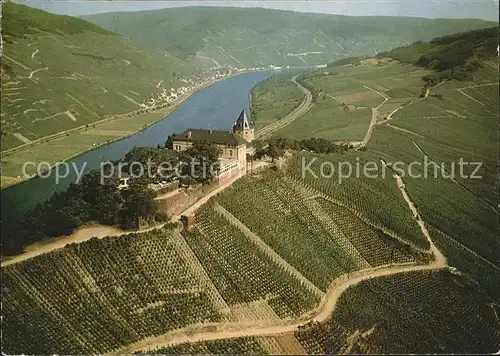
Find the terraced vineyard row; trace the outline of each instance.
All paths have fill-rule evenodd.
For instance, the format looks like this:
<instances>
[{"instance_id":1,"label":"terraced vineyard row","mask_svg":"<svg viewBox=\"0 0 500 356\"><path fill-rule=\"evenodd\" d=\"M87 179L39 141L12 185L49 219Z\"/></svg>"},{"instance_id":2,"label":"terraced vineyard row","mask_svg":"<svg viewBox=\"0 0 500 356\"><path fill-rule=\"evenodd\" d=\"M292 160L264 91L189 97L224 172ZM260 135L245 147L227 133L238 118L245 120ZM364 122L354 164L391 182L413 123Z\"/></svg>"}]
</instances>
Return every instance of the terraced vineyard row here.
<instances>
[{"instance_id":1,"label":"terraced vineyard row","mask_svg":"<svg viewBox=\"0 0 500 356\"><path fill-rule=\"evenodd\" d=\"M213 340L194 343L185 343L165 348L149 351L154 354L179 354L183 355L204 354L214 354L218 355L223 354L241 355L254 354L262 355L266 354L275 355L306 355L305 351L292 332L273 336L249 337L245 337L230 339Z\"/></svg>"},{"instance_id":2,"label":"terraced vineyard row","mask_svg":"<svg viewBox=\"0 0 500 356\"><path fill-rule=\"evenodd\" d=\"M219 203L234 215L284 259L293 266L320 289L325 290L331 281L340 275L356 269L356 264L345 255L342 249L322 227L313 215L288 199L286 195L281 195L270 187L278 182L272 177L260 179L246 178L238 181L217 198Z\"/></svg>"},{"instance_id":3,"label":"terraced vineyard row","mask_svg":"<svg viewBox=\"0 0 500 356\"><path fill-rule=\"evenodd\" d=\"M457 268L460 272L468 275L478 282L485 291L493 298L500 302L500 289L498 286L500 279L500 267L496 266L492 264L449 236L434 228L430 228L430 232L434 242L439 249L446 255L449 265Z\"/></svg>"},{"instance_id":4,"label":"terraced vineyard row","mask_svg":"<svg viewBox=\"0 0 500 356\"><path fill-rule=\"evenodd\" d=\"M153 354L167 355L202 355L213 354L218 355L222 354L239 355L255 354L258 355L268 354L255 337L247 337L249 338L230 339L209 341L205 341L197 343L187 343L160 349L154 351Z\"/></svg>"},{"instance_id":5,"label":"terraced vineyard row","mask_svg":"<svg viewBox=\"0 0 500 356\"><path fill-rule=\"evenodd\" d=\"M50 354L57 353L64 354L105 353L148 336L161 334L173 329L197 322L217 321L222 318L213 307L211 299L198 282L198 278L171 241L171 231L157 230L148 233L127 235L116 238L93 239L78 245L72 245L56 252L41 255L21 263L8 266L2 269L2 305L3 322L2 329L5 352L11 354Z\"/></svg>"},{"instance_id":6,"label":"terraced vineyard row","mask_svg":"<svg viewBox=\"0 0 500 356\"><path fill-rule=\"evenodd\" d=\"M197 230L183 233L188 243L202 264L225 301L231 306L241 303L264 299L281 318L295 317L313 308L319 299L295 278L275 263L240 231L214 210L213 205L205 205L197 213Z\"/></svg>"},{"instance_id":7,"label":"terraced vineyard row","mask_svg":"<svg viewBox=\"0 0 500 356\"><path fill-rule=\"evenodd\" d=\"M392 173L389 169L384 173L380 157L373 153L365 152L361 156L356 152L343 155L325 155L321 156L303 152L291 158L289 165L289 173L292 178L321 192L344 204L365 217L379 228L387 228L398 236L423 249L429 249L428 240L422 234L408 207L402 198L398 188L393 182ZM371 178L363 174L363 164L378 165L377 178ZM352 173L349 177L339 178L340 170L336 168L343 164L352 166ZM310 168L314 175L307 170L303 170L304 165ZM358 164L360 168L360 175L356 172ZM346 168L343 174L348 175L348 169ZM333 165L334 170L329 169Z\"/></svg>"},{"instance_id":8,"label":"terraced vineyard row","mask_svg":"<svg viewBox=\"0 0 500 356\"><path fill-rule=\"evenodd\" d=\"M351 213L345 208L321 198L316 198L320 205L347 236L349 240L369 263L372 267L394 263L403 263L415 261L410 247L402 244L381 232L376 230L365 223Z\"/></svg>"},{"instance_id":9,"label":"terraced vineyard row","mask_svg":"<svg viewBox=\"0 0 500 356\"><path fill-rule=\"evenodd\" d=\"M328 215L316 202L312 197L312 193L299 188L294 181L285 177L273 180L273 184L269 186L276 194L295 206L303 212L309 212L316 220L316 224L310 224L310 220L305 220L311 230L319 234L326 232L330 235L332 242L344 251L347 255L355 264L357 269L361 269L370 267L367 261L351 243L346 239L343 231L332 221Z\"/></svg>"},{"instance_id":10,"label":"terraced vineyard row","mask_svg":"<svg viewBox=\"0 0 500 356\"><path fill-rule=\"evenodd\" d=\"M361 353L493 353L500 349L500 335L498 320L490 304L491 301L470 279L441 270L432 272L412 272L367 280L349 289L341 296L340 303L331 320L296 332L296 336L309 353L319 353L336 354L341 352L354 354Z\"/></svg>"}]
</instances>

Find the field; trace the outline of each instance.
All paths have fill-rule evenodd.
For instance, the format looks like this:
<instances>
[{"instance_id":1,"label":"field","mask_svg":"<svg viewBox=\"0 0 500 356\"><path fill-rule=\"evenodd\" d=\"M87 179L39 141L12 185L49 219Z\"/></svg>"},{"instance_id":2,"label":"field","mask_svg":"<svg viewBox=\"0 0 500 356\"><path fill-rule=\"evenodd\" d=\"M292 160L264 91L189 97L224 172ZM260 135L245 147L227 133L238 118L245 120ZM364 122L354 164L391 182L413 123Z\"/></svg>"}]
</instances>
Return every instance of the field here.
<instances>
[{"instance_id":1,"label":"field","mask_svg":"<svg viewBox=\"0 0 500 356\"><path fill-rule=\"evenodd\" d=\"M377 91L388 100L378 102L377 120L365 151L348 152L343 155L317 156L304 152L292 159L290 173L323 193L333 197L361 214L374 223L378 223L403 238L422 248L426 248L426 243L402 200L392 177L394 171L385 166L382 160L389 163L400 162L406 170L413 161L423 165L410 167L416 175L428 174L429 178L413 178L407 170L405 181L408 191L426 222L498 267L498 213L497 204L499 195L498 166L498 83L491 79L498 77L498 66L495 61L484 60L480 69L472 73L472 81L448 81L430 89L430 94L424 98L419 98L424 83L421 78L428 71L391 60L338 67L329 67L306 75L305 79L312 87L326 94L304 116L277 132L276 136L295 137L321 136L328 139L354 143L359 142L368 128L369 115L359 124L347 124L347 131L358 134L346 135L346 127L338 126L353 111L345 112L336 121L333 113L340 111L340 99L361 100L368 96L367 87ZM376 167L377 179L367 178L362 172L368 163ZM463 167L463 176L459 170L459 160L472 163ZM479 179L471 177L477 166L476 161L482 164L476 175ZM300 170L310 162L312 172ZM315 177L321 173L322 165L327 178ZM361 175L356 172L357 163L361 168ZM341 176L349 173L349 166L352 171L349 178ZM428 161L429 167L423 169L424 160ZM455 172L454 179L445 178ZM464 202L458 205L457 196ZM434 167L433 162L444 168Z\"/></svg>"},{"instance_id":2,"label":"field","mask_svg":"<svg viewBox=\"0 0 500 356\"><path fill-rule=\"evenodd\" d=\"M254 120L255 128L257 130L278 120L283 118L300 105L304 98L304 95L297 85L291 81L291 75L278 75L270 77L252 89L250 93L252 113L252 120Z\"/></svg>"},{"instance_id":3,"label":"field","mask_svg":"<svg viewBox=\"0 0 500 356\"><path fill-rule=\"evenodd\" d=\"M262 251L257 249L253 254L248 253L256 246L238 228L231 224L215 210L213 206L204 206L197 216L197 230L184 234L186 240L198 258L226 302L230 306L262 299L269 305L274 312L282 318L295 317L311 309L319 299L291 275L276 265L274 261Z\"/></svg>"},{"instance_id":4,"label":"field","mask_svg":"<svg viewBox=\"0 0 500 356\"><path fill-rule=\"evenodd\" d=\"M429 247L427 241L419 229L418 225L401 195L390 170L385 169L378 156L370 151L361 153L355 152L349 152L344 155L334 154L321 156L303 152L292 158L289 167L289 173L296 180L310 186L314 189L332 198L337 202L348 208L353 213L361 216L372 224L406 241L419 248L425 249ZM364 175L364 165L371 165L378 170L369 172L373 177ZM301 168L305 166L310 166L310 171Z\"/></svg>"},{"instance_id":5,"label":"field","mask_svg":"<svg viewBox=\"0 0 500 356\"><path fill-rule=\"evenodd\" d=\"M163 200L160 207L171 216L170 223L139 232L91 239L59 248L62 240L44 242L45 252L2 266L2 352L6 354L281 354L496 353L500 348L500 268L499 187L498 60L484 57L462 82L450 79L458 70L436 82L422 80L435 72L388 58L353 59L299 75L314 102L309 110L272 134L300 139L318 137L343 144L331 153L285 152L284 157L258 163L266 167L220 186L218 181L194 191L178 189L179 197ZM83 21L44 14L13 21L17 4L8 4L2 87L2 149L14 147L53 133L88 124L83 130L2 157L2 184L17 182L23 161L56 161L133 133L157 120L163 113L145 114L95 124L97 118L131 110L163 82L175 86L193 62L201 68L264 66L269 62L311 65L338 58L332 53L363 54L442 32L444 23L454 30L479 26L480 21L364 18L365 26L357 26L358 17L341 22L337 16L292 13L253 9L254 24L237 9L190 8L132 14L104 14L85 17L161 50L146 52L127 39ZM275 75L252 89L252 115L259 129L285 116L303 101L303 94L287 75ZM113 205L123 210L131 196L110 193ZM187 211L194 212L194 224L184 229L177 219ZM205 30L193 33L191 23L203 21ZM210 189L202 204L189 205ZM411 48L427 48L431 45L415 43ZM138 199L137 210L149 209ZM283 25L292 18L294 28Z\"/></svg>"},{"instance_id":6,"label":"field","mask_svg":"<svg viewBox=\"0 0 500 356\"><path fill-rule=\"evenodd\" d=\"M226 340L207 341L193 344L187 343L167 348L155 349L153 354L161 354L159 355L167 354L171 355L202 354L254 354L258 355L269 354L259 343L256 338L244 338L233 340L232 339Z\"/></svg>"},{"instance_id":7,"label":"field","mask_svg":"<svg viewBox=\"0 0 500 356\"><path fill-rule=\"evenodd\" d=\"M498 327L497 307L470 278L444 270L428 272L415 272L371 279L347 290L340 299L338 307L331 319L324 323L309 325L295 332L273 336L249 337L191 343L183 343L172 347L156 349L155 353L181 354L192 353L217 354L239 353L252 354L298 354L369 354L392 353L495 353L500 346L500 335ZM283 340L287 341L288 349L283 348Z\"/></svg>"},{"instance_id":8,"label":"field","mask_svg":"<svg viewBox=\"0 0 500 356\"><path fill-rule=\"evenodd\" d=\"M277 177L272 174L264 178L245 179L237 182L217 199L220 203L278 254L287 261L323 292L336 277L359 269L397 262L406 262L414 260L404 245L391 241L379 230L361 221L353 214L341 208L337 210L336 204L315 197L315 193L295 182L291 176ZM358 234L352 234L353 225L357 225ZM366 245L357 239L366 240ZM394 255L391 262L391 251Z\"/></svg>"},{"instance_id":9,"label":"field","mask_svg":"<svg viewBox=\"0 0 500 356\"><path fill-rule=\"evenodd\" d=\"M309 111L298 120L276 132L277 136L291 137L299 139L310 137L322 137L330 140L358 142L363 140L367 131L372 115L372 108L384 103L384 95L397 99L403 102L420 94L420 90L424 83L420 77L428 72L409 65L402 65L395 61L389 61L379 65L366 65L342 67L330 67L305 75L304 81L319 92L317 101ZM379 111L379 117L389 114L385 108L388 103L382 106Z\"/></svg>"},{"instance_id":10,"label":"field","mask_svg":"<svg viewBox=\"0 0 500 356\"><path fill-rule=\"evenodd\" d=\"M395 264L414 265L425 261L420 253L363 221L353 213L297 182L289 175L269 171L261 177L243 178L197 211L195 228L191 232L161 229L145 233L93 239L2 268L3 280L4 339L9 353L36 352L78 353L145 350L134 345L146 338L193 330L200 332L236 327L288 325L309 316L336 277L346 278L351 272ZM244 342L222 341L194 346L178 346L175 353L195 347L224 352L231 350L261 351L255 344L270 353L283 352L303 352L302 345L292 336L277 336L272 340L259 337L256 344L250 339Z\"/></svg>"}]
</instances>

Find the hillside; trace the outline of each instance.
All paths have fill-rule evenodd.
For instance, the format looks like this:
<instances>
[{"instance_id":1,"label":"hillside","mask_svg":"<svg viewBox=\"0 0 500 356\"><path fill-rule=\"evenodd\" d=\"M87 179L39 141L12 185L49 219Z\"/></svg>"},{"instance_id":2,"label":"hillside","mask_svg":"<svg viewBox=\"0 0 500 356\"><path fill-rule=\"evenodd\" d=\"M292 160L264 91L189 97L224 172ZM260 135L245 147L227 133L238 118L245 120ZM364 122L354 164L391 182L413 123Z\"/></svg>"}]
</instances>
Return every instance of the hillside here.
<instances>
[{"instance_id":1,"label":"hillside","mask_svg":"<svg viewBox=\"0 0 500 356\"><path fill-rule=\"evenodd\" d=\"M445 78L462 80L463 79L470 79L470 73L476 69L481 65L479 61L485 58L494 57L496 53L499 39L499 31L498 27L492 27L490 28L477 30L434 38L429 43L417 42L407 46L396 48L388 52L379 53L377 57L381 58L388 57L406 63L410 63L422 67L436 71L441 79Z\"/></svg>"},{"instance_id":2,"label":"hillside","mask_svg":"<svg viewBox=\"0 0 500 356\"><path fill-rule=\"evenodd\" d=\"M413 44L373 58L357 58L334 62L326 68L302 75L302 81L319 94L313 108L298 120L276 132L277 136L301 139L314 136L339 141L360 149L341 156L335 155L319 156L314 166L317 170L323 162L385 162L398 162L402 165L409 196L414 200L436 244L448 258L448 263L474 279L492 296L498 299L498 290L491 278L499 271L498 216L499 183L498 170L498 107L499 103L498 62L496 57L497 29L493 28L432 39L429 43ZM339 185L340 173L336 172L333 179L305 179L326 194L336 196L372 219L408 237L413 236L408 223L403 216L397 217L402 208L395 208L391 213L385 212L395 201L383 185L384 179L345 179ZM311 160L313 155L301 153L294 163L296 178L300 178L301 156ZM438 66L423 65L423 59L430 57ZM441 70L439 66L450 62L454 67ZM417 164L410 175L409 166L413 161ZM284 89L272 95L283 95L288 91ZM459 161L466 162L462 172L459 167ZM429 167L423 166L424 159L431 163ZM386 179L393 180L389 171ZM401 59L403 63L387 56ZM429 78L437 79L429 84ZM265 97L269 90L260 95Z\"/></svg>"},{"instance_id":3,"label":"hillside","mask_svg":"<svg viewBox=\"0 0 500 356\"><path fill-rule=\"evenodd\" d=\"M303 13L257 8L199 7L177 8L129 13L123 12L89 15L83 18L107 29L124 35L141 42L150 44L157 48L202 67L217 67L221 66L246 67L267 66L272 64L282 66L288 65L301 67L325 64L345 56L370 55L419 40L426 41L438 36L492 26L491 22L469 19L462 20L409 18L405 17L354 17L334 15Z\"/></svg>"},{"instance_id":4,"label":"hillside","mask_svg":"<svg viewBox=\"0 0 500 356\"><path fill-rule=\"evenodd\" d=\"M3 151L52 134L92 123L105 117L138 109L140 104L162 88L177 88L183 85L180 79L194 73L193 68L177 58L163 54L81 19L51 14L44 11L12 3L4 3L2 25L4 47L1 67L2 111L1 115L2 131L1 145Z\"/></svg>"}]
</instances>

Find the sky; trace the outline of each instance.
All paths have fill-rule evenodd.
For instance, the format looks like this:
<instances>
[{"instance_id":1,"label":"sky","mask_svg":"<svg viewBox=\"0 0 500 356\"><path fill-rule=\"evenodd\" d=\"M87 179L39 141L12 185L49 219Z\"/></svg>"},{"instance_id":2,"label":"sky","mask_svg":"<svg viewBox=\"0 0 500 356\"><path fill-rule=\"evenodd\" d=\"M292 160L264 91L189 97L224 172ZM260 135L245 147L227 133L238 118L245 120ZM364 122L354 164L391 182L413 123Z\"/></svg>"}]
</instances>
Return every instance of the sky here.
<instances>
[{"instance_id":1,"label":"sky","mask_svg":"<svg viewBox=\"0 0 500 356\"><path fill-rule=\"evenodd\" d=\"M297 11L347 15L356 16L374 16L378 15L391 16L404 16L434 18L479 18L494 21L498 21L499 14L498 9L498 0L288 0L284 1L266 0L243 0L201 1L197 0L185 1L176 0L166 1L81 1L57 0L53 1L43 0L15 0L16 2L39 8L53 13L70 15L74 16L106 12L151 10L163 8L186 6L220 6L259 7Z\"/></svg>"}]
</instances>

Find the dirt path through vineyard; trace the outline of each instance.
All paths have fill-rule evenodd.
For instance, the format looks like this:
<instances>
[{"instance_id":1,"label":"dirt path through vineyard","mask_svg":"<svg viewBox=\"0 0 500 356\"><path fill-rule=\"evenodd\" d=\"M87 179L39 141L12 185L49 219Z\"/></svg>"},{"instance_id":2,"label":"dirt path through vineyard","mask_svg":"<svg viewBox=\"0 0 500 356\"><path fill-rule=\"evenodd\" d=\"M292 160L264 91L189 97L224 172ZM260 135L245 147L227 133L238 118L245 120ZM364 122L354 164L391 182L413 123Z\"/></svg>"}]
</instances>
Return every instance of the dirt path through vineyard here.
<instances>
[{"instance_id":1,"label":"dirt path through vineyard","mask_svg":"<svg viewBox=\"0 0 500 356\"><path fill-rule=\"evenodd\" d=\"M434 255L434 259L427 265L419 265L411 263L394 264L370 268L342 275L333 281L317 307L313 310L290 322L281 321L275 325L267 325L235 323L222 323L216 325L218 331L208 331L202 326L193 326L173 331L157 337L149 337L117 350L112 354L126 354L153 349L171 346L188 342L195 342L255 336L264 336L277 335L294 332L301 326L309 322L324 322L332 316L338 301L345 290L365 280L402 273L442 269L447 267L446 258L435 245L415 205L407 194L403 179L399 175L394 175L395 180L406 202L417 220L423 235L428 239L430 246L430 252Z\"/></svg>"},{"instance_id":2,"label":"dirt path through vineyard","mask_svg":"<svg viewBox=\"0 0 500 356\"><path fill-rule=\"evenodd\" d=\"M147 229L126 231L118 229L114 227L99 225L95 225L81 228L75 231L72 235L59 237L52 239L48 242L41 242L33 244L27 247L25 251L21 254L7 258L1 261L1 268L6 266L24 261L37 256L55 251L64 248L66 245L75 243L76 244L84 242L94 237L101 239L107 236L123 236L135 233L142 233L162 228L165 224L161 224ZM239 174L224 184L218 187L203 197L180 214L191 214L212 197L233 184L238 179L243 176ZM178 221L181 216L175 216L170 220Z\"/></svg>"}]
</instances>

